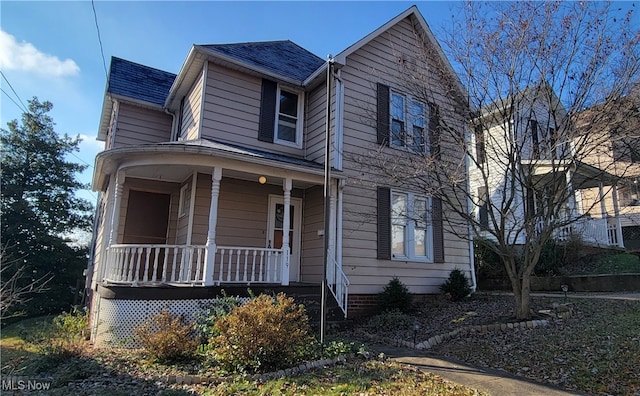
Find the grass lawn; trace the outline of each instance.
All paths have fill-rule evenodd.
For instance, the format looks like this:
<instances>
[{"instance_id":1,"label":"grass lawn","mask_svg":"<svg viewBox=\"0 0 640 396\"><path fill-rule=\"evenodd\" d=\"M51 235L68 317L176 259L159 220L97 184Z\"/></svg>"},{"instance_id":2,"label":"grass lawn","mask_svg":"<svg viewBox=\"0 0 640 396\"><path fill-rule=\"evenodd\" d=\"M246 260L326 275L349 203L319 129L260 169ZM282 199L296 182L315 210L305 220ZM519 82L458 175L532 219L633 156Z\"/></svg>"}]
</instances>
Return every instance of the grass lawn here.
<instances>
[{"instance_id":1,"label":"grass lawn","mask_svg":"<svg viewBox=\"0 0 640 396\"><path fill-rule=\"evenodd\" d=\"M21 338L19 328L36 330L44 324L41 318L9 326L3 331L0 341L2 369L2 376L17 375L29 378L43 376L53 378L52 389L45 394L65 396L71 394L120 395L138 394L181 395L197 394L204 395L398 395L481 395L474 390L446 381L440 377L422 372L413 368L388 361L354 358L341 365L312 370L292 377L260 383L241 376L230 377L215 385L180 385L163 383L157 380L168 374L178 375L197 374L198 364L191 362L184 365L164 365L150 362L139 351L92 349L88 344L75 350L75 354L62 356L45 356L41 349L28 344Z\"/></svg>"}]
</instances>

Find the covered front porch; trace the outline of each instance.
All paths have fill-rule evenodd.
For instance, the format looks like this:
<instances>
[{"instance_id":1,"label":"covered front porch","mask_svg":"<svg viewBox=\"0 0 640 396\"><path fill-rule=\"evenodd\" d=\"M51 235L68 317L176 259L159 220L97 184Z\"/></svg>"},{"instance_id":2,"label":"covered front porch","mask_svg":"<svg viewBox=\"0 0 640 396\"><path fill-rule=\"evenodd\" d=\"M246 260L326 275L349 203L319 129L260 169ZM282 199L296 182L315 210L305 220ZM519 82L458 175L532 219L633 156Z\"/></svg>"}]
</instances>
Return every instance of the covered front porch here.
<instances>
[{"instance_id":1,"label":"covered front porch","mask_svg":"<svg viewBox=\"0 0 640 396\"><path fill-rule=\"evenodd\" d=\"M96 179L110 199L103 201L104 207L101 231L96 244L92 282L92 289L128 287L134 288L201 287L268 285L321 284L323 275L324 210L322 166L308 161L250 155L215 147L189 144L159 144L150 153L148 147L115 149L98 155L97 165L106 177ZM341 308L346 312L348 289L348 281L341 268L341 239L337 220L342 198L338 179L333 179L331 191L331 226L329 236L330 267L329 286Z\"/></svg>"},{"instance_id":2,"label":"covered front porch","mask_svg":"<svg viewBox=\"0 0 640 396\"><path fill-rule=\"evenodd\" d=\"M545 186L560 182L567 193L566 203L560 213L553 213L544 217L546 222L552 222L556 224L552 236L558 241L566 241L576 236L586 245L598 247L624 247L620 218L617 188L618 178L609 173L579 161L568 162L545 160L538 160L523 163L524 167L535 177L535 183L541 188L535 188L539 192L543 192L542 196L533 196L530 205L536 206L536 213L544 213L544 209L538 209L544 206L549 197L544 194ZM581 192L586 190L597 190L597 198L591 202L583 202ZM605 203L605 195L610 192L613 199L613 213L608 212ZM537 231L546 226L541 223L536 226ZM599 216L592 216L593 211L599 211Z\"/></svg>"}]
</instances>

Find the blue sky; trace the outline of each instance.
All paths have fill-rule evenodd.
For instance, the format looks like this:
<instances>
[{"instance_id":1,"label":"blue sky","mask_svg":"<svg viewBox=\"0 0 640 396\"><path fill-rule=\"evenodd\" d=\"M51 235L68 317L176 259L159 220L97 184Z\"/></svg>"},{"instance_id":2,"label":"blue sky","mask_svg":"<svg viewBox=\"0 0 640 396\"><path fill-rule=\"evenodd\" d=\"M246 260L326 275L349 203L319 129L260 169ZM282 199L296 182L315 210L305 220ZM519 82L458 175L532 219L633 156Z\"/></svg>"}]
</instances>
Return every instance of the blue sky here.
<instances>
[{"instance_id":1,"label":"blue sky","mask_svg":"<svg viewBox=\"0 0 640 396\"><path fill-rule=\"evenodd\" d=\"M452 2L252 2L219 2L213 1L181 2L173 1L153 2L103 1L94 2L107 68L112 55L174 73L178 72L192 44L206 44L290 39L324 59L329 54L336 54L383 24L415 3L436 34L451 17L451 9L460 5ZM79 177L84 184L91 181L94 157L104 144L95 140L103 98L106 78L91 1L43 2L21 1L0 1L0 68L11 85L1 78L0 86L10 97L0 92L0 123L4 129L8 121L20 118L22 111L18 105L35 96L54 103L52 114L58 132L82 136L81 151L68 159L92 165ZM94 203L98 194L87 191L80 194ZM12 93L12 86L19 98Z\"/></svg>"}]
</instances>

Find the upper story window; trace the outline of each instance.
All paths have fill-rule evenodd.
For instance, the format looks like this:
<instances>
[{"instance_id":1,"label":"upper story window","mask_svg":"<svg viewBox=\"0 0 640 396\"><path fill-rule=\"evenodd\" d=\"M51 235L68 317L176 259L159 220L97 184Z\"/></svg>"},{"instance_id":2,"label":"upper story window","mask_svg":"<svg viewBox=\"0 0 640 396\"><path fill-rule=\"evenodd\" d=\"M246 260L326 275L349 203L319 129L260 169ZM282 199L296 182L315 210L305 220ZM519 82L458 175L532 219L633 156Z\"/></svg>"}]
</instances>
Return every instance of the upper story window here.
<instances>
[{"instance_id":1,"label":"upper story window","mask_svg":"<svg viewBox=\"0 0 640 396\"><path fill-rule=\"evenodd\" d=\"M300 126L300 116L302 113L300 95L278 88L279 98L277 105L277 120L275 141L281 143L299 145L302 132Z\"/></svg>"},{"instance_id":2,"label":"upper story window","mask_svg":"<svg viewBox=\"0 0 640 396\"><path fill-rule=\"evenodd\" d=\"M407 147L418 152L428 152L428 135L425 126L425 120L427 117L427 108L424 103L415 100L410 96L392 92L391 95L391 122L390 139L391 145L399 147Z\"/></svg>"},{"instance_id":3,"label":"upper story window","mask_svg":"<svg viewBox=\"0 0 640 396\"><path fill-rule=\"evenodd\" d=\"M260 119L258 135L259 140L298 148L302 148L303 104L304 96L302 92L297 92L281 87L278 83L263 78L262 87L260 109Z\"/></svg>"},{"instance_id":4,"label":"upper story window","mask_svg":"<svg viewBox=\"0 0 640 396\"><path fill-rule=\"evenodd\" d=\"M440 122L439 109L436 104L423 102L406 94L390 90L389 86L381 83L376 84L376 98L377 114L376 127L378 144L400 148L405 148L420 153L428 154L439 160L441 155L440 144Z\"/></svg>"},{"instance_id":5,"label":"upper story window","mask_svg":"<svg viewBox=\"0 0 640 396\"><path fill-rule=\"evenodd\" d=\"M475 140L476 160L479 166L485 163L486 159L485 135L482 125L477 125L474 130Z\"/></svg>"}]
</instances>

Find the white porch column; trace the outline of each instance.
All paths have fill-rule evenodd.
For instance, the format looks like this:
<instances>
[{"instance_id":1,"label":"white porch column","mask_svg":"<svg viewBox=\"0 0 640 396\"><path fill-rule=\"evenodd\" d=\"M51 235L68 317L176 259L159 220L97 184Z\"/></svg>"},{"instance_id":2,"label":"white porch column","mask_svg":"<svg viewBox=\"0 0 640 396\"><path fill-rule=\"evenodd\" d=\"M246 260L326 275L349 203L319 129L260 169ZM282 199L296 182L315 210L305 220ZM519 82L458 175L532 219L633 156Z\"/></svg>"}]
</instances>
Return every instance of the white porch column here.
<instances>
[{"instance_id":1,"label":"white porch column","mask_svg":"<svg viewBox=\"0 0 640 396\"><path fill-rule=\"evenodd\" d=\"M624 247L624 244L621 223L619 209L619 204L617 190L617 185L614 184L612 187L612 195L613 201L614 213L616 224L617 246Z\"/></svg>"},{"instance_id":2,"label":"white porch column","mask_svg":"<svg viewBox=\"0 0 640 396\"><path fill-rule=\"evenodd\" d=\"M111 182L114 186L112 203L109 215L111 217L110 222L108 240L106 246L105 254L103 260L104 265L102 265L99 281L103 281L106 278L119 278L115 266L117 265L112 257L112 251L111 246L118 243L118 238L121 204L124 187L125 175L123 171L118 171L115 176L111 175Z\"/></svg>"},{"instance_id":3,"label":"white porch column","mask_svg":"<svg viewBox=\"0 0 640 396\"><path fill-rule=\"evenodd\" d=\"M607 217L606 205L604 197L603 186L602 182L600 182L599 185L599 196L601 211L601 215L602 219Z\"/></svg>"},{"instance_id":4,"label":"white porch column","mask_svg":"<svg viewBox=\"0 0 640 396\"><path fill-rule=\"evenodd\" d=\"M209 215L208 230L205 254L205 260L206 264L203 273L204 286L209 286L214 284L213 276L214 274L215 256L217 247L215 240L216 236L217 216L220 187L220 183L222 176L222 168L216 166L213 170L212 178L211 197Z\"/></svg>"},{"instance_id":5,"label":"white porch column","mask_svg":"<svg viewBox=\"0 0 640 396\"><path fill-rule=\"evenodd\" d=\"M122 197L124 188L125 175L123 171L118 171L116 175L115 181L115 185L113 201L114 203L113 210L111 214L111 225L109 237L109 241L108 246L110 246L117 243L117 237L119 229L120 214Z\"/></svg>"},{"instance_id":6,"label":"white porch column","mask_svg":"<svg viewBox=\"0 0 640 396\"><path fill-rule=\"evenodd\" d=\"M282 241L282 261L281 284L285 286L289 284L290 262L290 242L289 238L290 226L290 206L291 200L292 178L286 178L283 183L284 197L283 196L284 211L282 229L283 234Z\"/></svg>"},{"instance_id":7,"label":"white porch column","mask_svg":"<svg viewBox=\"0 0 640 396\"><path fill-rule=\"evenodd\" d=\"M568 200L569 218L573 218L576 212L575 211L575 192L573 191L572 182L571 183L572 178L571 171L567 170L566 174L565 172L566 187L568 194L569 199Z\"/></svg>"}]
</instances>

